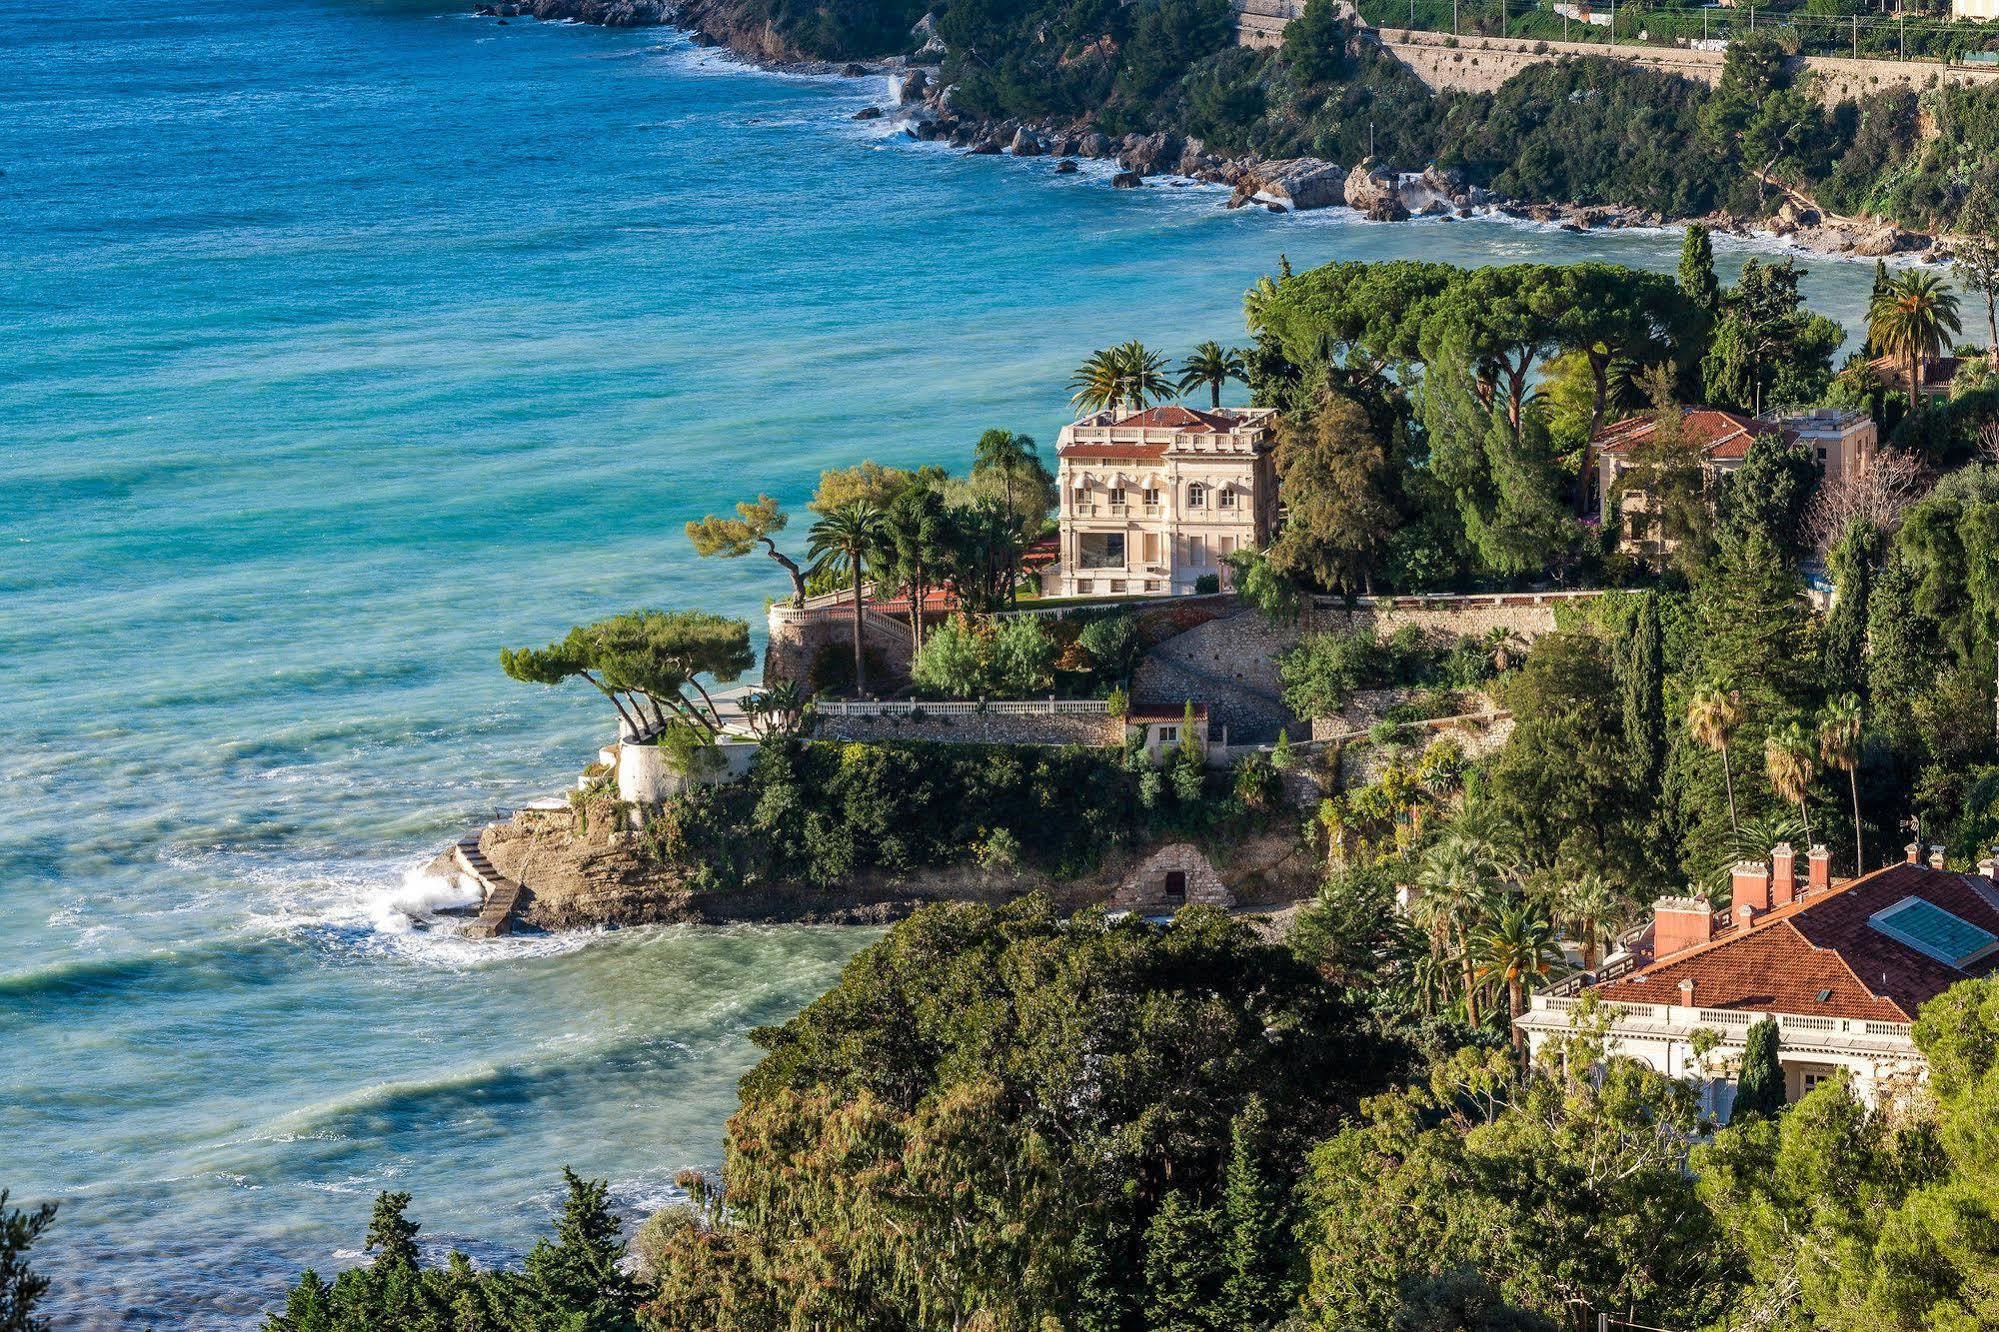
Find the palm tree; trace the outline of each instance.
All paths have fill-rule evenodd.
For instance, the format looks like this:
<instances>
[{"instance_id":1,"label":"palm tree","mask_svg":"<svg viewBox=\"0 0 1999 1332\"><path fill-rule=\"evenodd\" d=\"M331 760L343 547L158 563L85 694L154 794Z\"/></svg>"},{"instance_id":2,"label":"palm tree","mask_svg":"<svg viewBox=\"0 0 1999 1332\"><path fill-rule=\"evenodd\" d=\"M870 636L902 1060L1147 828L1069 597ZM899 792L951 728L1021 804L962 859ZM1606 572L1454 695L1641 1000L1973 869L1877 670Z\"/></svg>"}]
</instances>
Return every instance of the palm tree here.
<instances>
[{"instance_id":1,"label":"palm tree","mask_svg":"<svg viewBox=\"0 0 1999 1332\"><path fill-rule=\"evenodd\" d=\"M1949 344L1949 336L1961 331L1958 299L1938 274L1914 271L1891 277L1870 301L1868 312L1869 336L1884 354L1903 357L1907 369L1910 413L1919 411L1919 392L1922 363L1941 355Z\"/></svg>"},{"instance_id":2,"label":"palm tree","mask_svg":"<svg viewBox=\"0 0 1999 1332\"><path fill-rule=\"evenodd\" d=\"M1045 482L1046 472L1039 460L1033 437L1002 429L992 429L982 433L975 450L973 472L998 471L1002 477L1005 507L1010 526L1004 542L1008 568L1013 570L1019 562L1014 547L1012 527L1021 521L1019 507L1016 503L1016 485L1037 473ZM1009 604L1014 601L1014 582L1010 578L1008 588ZM1022 523L1022 537L1031 538L1035 533L1027 531ZM1045 513L1036 522L1045 520Z\"/></svg>"},{"instance_id":3,"label":"palm tree","mask_svg":"<svg viewBox=\"0 0 1999 1332\"><path fill-rule=\"evenodd\" d=\"M1729 897L1733 869L1740 861L1763 861L1779 843L1797 844L1806 841L1805 829L1797 814L1780 807L1767 813L1749 817L1722 839L1706 881L1723 906Z\"/></svg>"},{"instance_id":4,"label":"palm tree","mask_svg":"<svg viewBox=\"0 0 1999 1332\"><path fill-rule=\"evenodd\" d=\"M1175 387L1166 374L1166 359L1134 339L1109 349L1095 352L1077 369L1070 382L1073 403L1085 414L1105 410L1117 410L1128 404L1141 409L1150 402L1172 396Z\"/></svg>"},{"instance_id":5,"label":"palm tree","mask_svg":"<svg viewBox=\"0 0 1999 1332\"><path fill-rule=\"evenodd\" d=\"M809 549L815 561L814 573L844 574L850 578L852 594L852 633L857 695L867 694L864 652L864 606L862 588L864 565L880 549L887 534L887 525L880 507L869 501L857 500L830 510L814 524L809 533Z\"/></svg>"},{"instance_id":6,"label":"palm tree","mask_svg":"<svg viewBox=\"0 0 1999 1332\"><path fill-rule=\"evenodd\" d=\"M1848 693L1828 702L1819 716L1817 734L1820 760L1829 768L1845 771L1849 777L1855 837L1855 874L1865 873L1860 810L1857 789L1857 771L1861 758L1864 721L1861 703L1857 695Z\"/></svg>"},{"instance_id":7,"label":"palm tree","mask_svg":"<svg viewBox=\"0 0 1999 1332\"><path fill-rule=\"evenodd\" d=\"M1562 963L1562 955L1552 922L1541 904L1522 899L1502 907L1474 940L1480 977L1504 982L1508 997L1512 1040L1517 1053L1524 1058L1524 1037L1516 1022L1525 1008L1525 992L1528 979L1545 977Z\"/></svg>"},{"instance_id":8,"label":"palm tree","mask_svg":"<svg viewBox=\"0 0 1999 1332\"><path fill-rule=\"evenodd\" d=\"M1422 890L1420 918L1430 929L1433 950L1454 952L1461 969L1467 1023L1475 1026L1478 1021L1477 985L1471 943L1473 923L1484 917L1497 881L1472 844L1446 835L1427 851L1418 872L1417 883Z\"/></svg>"},{"instance_id":9,"label":"palm tree","mask_svg":"<svg viewBox=\"0 0 1999 1332\"><path fill-rule=\"evenodd\" d=\"M1219 409L1221 391L1228 381L1246 382L1246 366L1239 352L1211 340L1199 343L1180 367L1179 391L1184 395L1203 385L1210 389L1211 407Z\"/></svg>"},{"instance_id":10,"label":"palm tree","mask_svg":"<svg viewBox=\"0 0 1999 1332\"><path fill-rule=\"evenodd\" d=\"M1766 740L1766 771L1772 787L1781 799L1798 804L1808 845L1812 840L1807 799L1811 782L1817 771L1817 738L1801 722L1793 720L1771 733Z\"/></svg>"},{"instance_id":11,"label":"palm tree","mask_svg":"<svg viewBox=\"0 0 1999 1332\"><path fill-rule=\"evenodd\" d=\"M1697 693L1688 709L1689 732L1698 744L1719 752L1723 762L1732 830L1739 827L1736 802L1733 791L1730 742L1734 732L1746 718L1747 709L1739 693L1731 690L1712 689Z\"/></svg>"},{"instance_id":12,"label":"palm tree","mask_svg":"<svg viewBox=\"0 0 1999 1332\"><path fill-rule=\"evenodd\" d=\"M1608 879L1594 870L1568 878L1552 894L1554 910L1574 933L1580 946L1584 970L1595 972L1601 959L1603 944L1614 935L1614 922L1624 905L1622 897Z\"/></svg>"}]
</instances>

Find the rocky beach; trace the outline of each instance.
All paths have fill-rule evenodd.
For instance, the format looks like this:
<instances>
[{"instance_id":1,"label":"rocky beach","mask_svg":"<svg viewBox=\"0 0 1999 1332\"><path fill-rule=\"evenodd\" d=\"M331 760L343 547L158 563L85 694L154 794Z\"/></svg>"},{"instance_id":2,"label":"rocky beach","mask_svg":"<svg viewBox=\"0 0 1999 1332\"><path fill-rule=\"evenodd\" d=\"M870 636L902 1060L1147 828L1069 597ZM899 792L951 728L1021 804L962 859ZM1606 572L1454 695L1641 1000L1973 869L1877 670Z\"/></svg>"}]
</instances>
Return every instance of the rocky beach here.
<instances>
[{"instance_id":1,"label":"rocky beach","mask_svg":"<svg viewBox=\"0 0 1999 1332\"><path fill-rule=\"evenodd\" d=\"M613 27L674 26L705 44L767 70L800 75L888 79L892 97L855 114L857 119L894 121L912 141L947 143L970 154L1052 159L1055 172L1074 173L1080 160L1113 162L1112 188L1136 189L1163 178L1225 187L1231 192L1220 206L1283 213L1346 207L1375 222L1401 222L1417 217L1462 218L1494 214L1578 232L1682 226L1698 222L1716 232L1783 243L1806 253L1859 259L1892 257L1936 261L1948 258L1948 239L1906 230L1876 219L1835 216L1774 186L1782 201L1765 217L1719 213L1679 218L1629 206L1509 198L1466 182L1462 172L1432 164L1421 167L1365 159L1350 168L1321 158L1233 156L1210 151L1204 142L1165 130L1110 137L1087 124L984 118L956 109L937 65L924 62L945 52L927 17L910 35L926 40L914 56L867 62L812 60L765 25L743 25L723 0L494 0L474 10L481 17L565 21Z\"/></svg>"}]
</instances>

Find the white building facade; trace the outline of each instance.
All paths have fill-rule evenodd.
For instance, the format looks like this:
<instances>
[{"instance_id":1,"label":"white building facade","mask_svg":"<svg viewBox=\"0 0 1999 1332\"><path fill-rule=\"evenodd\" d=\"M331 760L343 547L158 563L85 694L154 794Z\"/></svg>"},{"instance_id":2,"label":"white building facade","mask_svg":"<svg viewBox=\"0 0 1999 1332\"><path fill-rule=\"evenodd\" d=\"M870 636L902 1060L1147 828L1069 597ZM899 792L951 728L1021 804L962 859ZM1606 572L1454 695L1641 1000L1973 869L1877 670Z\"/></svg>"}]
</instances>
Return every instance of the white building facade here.
<instances>
[{"instance_id":1,"label":"white building facade","mask_svg":"<svg viewBox=\"0 0 1999 1332\"><path fill-rule=\"evenodd\" d=\"M1277 413L1268 408L1202 410L1170 405L1133 412L1104 412L1063 428L1058 446L1060 552L1057 565L1044 577L1043 594L1053 597L1160 596L1194 594L1210 576L1220 589L1228 584L1227 558L1237 550L1263 548L1275 534L1279 516L1274 461Z\"/></svg>"}]
</instances>

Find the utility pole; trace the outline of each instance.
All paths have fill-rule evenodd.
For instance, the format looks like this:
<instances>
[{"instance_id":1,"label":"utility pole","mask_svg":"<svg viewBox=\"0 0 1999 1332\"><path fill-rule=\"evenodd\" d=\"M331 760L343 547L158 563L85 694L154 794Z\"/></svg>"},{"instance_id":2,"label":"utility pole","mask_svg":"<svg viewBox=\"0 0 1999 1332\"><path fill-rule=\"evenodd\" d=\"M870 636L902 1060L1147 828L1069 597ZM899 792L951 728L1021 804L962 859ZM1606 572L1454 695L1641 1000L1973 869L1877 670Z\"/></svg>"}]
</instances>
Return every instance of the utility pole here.
<instances>
[{"instance_id":1,"label":"utility pole","mask_svg":"<svg viewBox=\"0 0 1999 1332\"><path fill-rule=\"evenodd\" d=\"M1857 12L1852 18L1852 40L1853 58L1857 61L1859 57L1858 42Z\"/></svg>"},{"instance_id":2,"label":"utility pole","mask_svg":"<svg viewBox=\"0 0 1999 1332\"><path fill-rule=\"evenodd\" d=\"M1453 37L1457 36L1459 32L1459 0L1453 0Z\"/></svg>"}]
</instances>

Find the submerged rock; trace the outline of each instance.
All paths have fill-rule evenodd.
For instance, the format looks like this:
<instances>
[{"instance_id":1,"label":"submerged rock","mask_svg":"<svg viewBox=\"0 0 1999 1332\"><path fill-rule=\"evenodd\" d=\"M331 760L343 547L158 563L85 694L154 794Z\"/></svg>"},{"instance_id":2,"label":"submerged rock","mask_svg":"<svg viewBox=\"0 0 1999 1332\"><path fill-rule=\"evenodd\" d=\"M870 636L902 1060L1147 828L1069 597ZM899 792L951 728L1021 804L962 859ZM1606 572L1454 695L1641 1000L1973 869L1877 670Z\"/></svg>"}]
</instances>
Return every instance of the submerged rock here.
<instances>
[{"instance_id":1,"label":"submerged rock","mask_svg":"<svg viewBox=\"0 0 1999 1332\"><path fill-rule=\"evenodd\" d=\"M1057 162L1054 169L1056 174L1073 174L1079 172L1079 167L1077 161L1066 159Z\"/></svg>"},{"instance_id":2,"label":"submerged rock","mask_svg":"<svg viewBox=\"0 0 1999 1332\"><path fill-rule=\"evenodd\" d=\"M884 114L881 108L873 106L867 106L854 113L852 119L859 121L866 121L880 119Z\"/></svg>"},{"instance_id":3,"label":"submerged rock","mask_svg":"<svg viewBox=\"0 0 1999 1332\"><path fill-rule=\"evenodd\" d=\"M1113 177L1111 183L1113 188L1124 189L1139 188L1143 183L1142 174L1127 170L1116 173Z\"/></svg>"}]
</instances>

